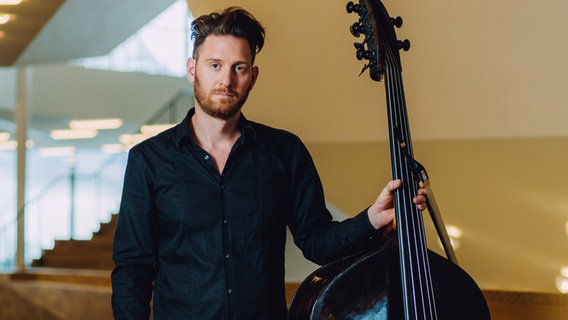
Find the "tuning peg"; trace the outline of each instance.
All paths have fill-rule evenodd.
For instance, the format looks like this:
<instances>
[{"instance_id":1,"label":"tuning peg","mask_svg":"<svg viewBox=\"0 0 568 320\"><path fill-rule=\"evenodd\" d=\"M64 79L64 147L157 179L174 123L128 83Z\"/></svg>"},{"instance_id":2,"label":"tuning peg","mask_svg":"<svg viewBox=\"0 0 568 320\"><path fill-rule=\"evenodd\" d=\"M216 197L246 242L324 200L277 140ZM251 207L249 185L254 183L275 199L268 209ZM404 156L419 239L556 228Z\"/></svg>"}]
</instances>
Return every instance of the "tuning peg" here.
<instances>
[{"instance_id":1,"label":"tuning peg","mask_svg":"<svg viewBox=\"0 0 568 320\"><path fill-rule=\"evenodd\" d=\"M348 13L354 13L352 12L358 13L362 12L361 11L362 6L359 4L355 4L351 1L350 0L347 4L346 9Z\"/></svg>"},{"instance_id":2,"label":"tuning peg","mask_svg":"<svg viewBox=\"0 0 568 320\"><path fill-rule=\"evenodd\" d=\"M366 59L367 60L371 60L373 57L374 59L374 52L371 50L366 50L362 47L356 50L356 56L358 60Z\"/></svg>"},{"instance_id":3,"label":"tuning peg","mask_svg":"<svg viewBox=\"0 0 568 320\"><path fill-rule=\"evenodd\" d=\"M356 58L359 60L363 60L361 59L365 58L366 52L364 49L365 48L358 48L356 51Z\"/></svg>"},{"instance_id":4,"label":"tuning peg","mask_svg":"<svg viewBox=\"0 0 568 320\"><path fill-rule=\"evenodd\" d=\"M403 24L403 19L399 16L395 18L392 18L391 16L391 20L394 26L398 28L400 28Z\"/></svg>"},{"instance_id":5,"label":"tuning peg","mask_svg":"<svg viewBox=\"0 0 568 320\"><path fill-rule=\"evenodd\" d=\"M407 39L406 39L403 41L399 40L398 43L398 45L399 49L403 49L404 51L408 51L410 47L410 41Z\"/></svg>"},{"instance_id":6,"label":"tuning peg","mask_svg":"<svg viewBox=\"0 0 568 320\"><path fill-rule=\"evenodd\" d=\"M365 29L363 25L359 23L355 22L357 23L352 23L354 24L350 27L350 31L353 36L358 37L359 37L361 33L364 33L364 29Z\"/></svg>"}]
</instances>

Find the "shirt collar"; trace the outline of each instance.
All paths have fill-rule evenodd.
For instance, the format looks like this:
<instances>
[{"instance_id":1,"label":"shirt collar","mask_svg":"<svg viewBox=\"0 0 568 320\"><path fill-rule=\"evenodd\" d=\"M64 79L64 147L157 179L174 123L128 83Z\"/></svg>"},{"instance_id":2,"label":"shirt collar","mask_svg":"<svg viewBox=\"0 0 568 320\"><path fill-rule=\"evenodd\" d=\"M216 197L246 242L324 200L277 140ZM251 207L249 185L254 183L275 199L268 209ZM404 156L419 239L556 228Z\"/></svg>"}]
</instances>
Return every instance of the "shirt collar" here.
<instances>
[{"instance_id":1,"label":"shirt collar","mask_svg":"<svg viewBox=\"0 0 568 320\"><path fill-rule=\"evenodd\" d=\"M193 139L190 134L188 125L191 118L195 113L195 108L190 108L182 122L177 125L175 131L175 140L178 148L184 147L183 146L188 143L194 143ZM239 120L238 125L241 131L241 139L245 142L252 141L256 140L256 132L254 128L251 123L247 120L245 116L241 113Z\"/></svg>"}]
</instances>

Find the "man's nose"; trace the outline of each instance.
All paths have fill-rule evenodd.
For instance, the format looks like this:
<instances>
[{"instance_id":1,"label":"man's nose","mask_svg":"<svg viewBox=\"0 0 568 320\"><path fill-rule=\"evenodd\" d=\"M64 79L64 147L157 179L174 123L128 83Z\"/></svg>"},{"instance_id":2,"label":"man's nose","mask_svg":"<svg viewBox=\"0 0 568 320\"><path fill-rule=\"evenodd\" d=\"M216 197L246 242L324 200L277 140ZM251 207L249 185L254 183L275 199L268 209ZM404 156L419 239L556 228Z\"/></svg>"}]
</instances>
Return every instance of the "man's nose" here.
<instances>
[{"instance_id":1,"label":"man's nose","mask_svg":"<svg viewBox=\"0 0 568 320\"><path fill-rule=\"evenodd\" d=\"M232 83L233 77L234 76L232 70L229 68L221 71L219 80L219 84L223 86L224 87L230 87Z\"/></svg>"}]
</instances>

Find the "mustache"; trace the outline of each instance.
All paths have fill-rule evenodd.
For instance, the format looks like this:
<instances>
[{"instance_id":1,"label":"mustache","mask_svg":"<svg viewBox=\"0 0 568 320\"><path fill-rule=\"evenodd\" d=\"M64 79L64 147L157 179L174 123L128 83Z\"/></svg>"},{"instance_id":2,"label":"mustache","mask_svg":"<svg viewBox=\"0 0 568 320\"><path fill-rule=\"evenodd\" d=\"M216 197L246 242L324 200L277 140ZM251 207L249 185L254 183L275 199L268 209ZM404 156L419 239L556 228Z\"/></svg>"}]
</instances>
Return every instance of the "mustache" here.
<instances>
[{"instance_id":1,"label":"mustache","mask_svg":"<svg viewBox=\"0 0 568 320\"><path fill-rule=\"evenodd\" d=\"M213 94L219 94L217 93L224 94L229 94L233 96L238 96L238 93L235 91L229 88L223 88L221 89L215 89L213 90Z\"/></svg>"}]
</instances>

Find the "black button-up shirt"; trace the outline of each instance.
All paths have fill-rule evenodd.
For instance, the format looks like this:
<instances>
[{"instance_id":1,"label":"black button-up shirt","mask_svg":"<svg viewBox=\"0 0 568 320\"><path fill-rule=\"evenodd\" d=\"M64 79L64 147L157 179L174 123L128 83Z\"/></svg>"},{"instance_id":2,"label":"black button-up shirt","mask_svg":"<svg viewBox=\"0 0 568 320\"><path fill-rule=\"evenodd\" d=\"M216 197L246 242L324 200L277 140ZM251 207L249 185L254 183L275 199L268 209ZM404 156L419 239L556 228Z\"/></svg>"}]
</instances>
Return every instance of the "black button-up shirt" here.
<instances>
[{"instance_id":1,"label":"black button-up shirt","mask_svg":"<svg viewBox=\"0 0 568 320\"><path fill-rule=\"evenodd\" d=\"M271 319L284 319L286 315L284 280L284 253L287 225L296 244L308 259L321 265L360 250L375 233L364 210L357 217L334 223L325 205L322 186L310 155L298 137L288 132L248 121L242 115L239 124L242 134L231 151L222 174L217 171L210 156L194 142L189 133L188 123L194 112L192 108L182 123L132 148L129 154L113 251L116 267L112 274L113 306L115 319L148 319L150 310L149 303L153 294L154 319Z\"/></svg>"}]
</instances>

